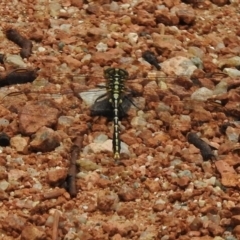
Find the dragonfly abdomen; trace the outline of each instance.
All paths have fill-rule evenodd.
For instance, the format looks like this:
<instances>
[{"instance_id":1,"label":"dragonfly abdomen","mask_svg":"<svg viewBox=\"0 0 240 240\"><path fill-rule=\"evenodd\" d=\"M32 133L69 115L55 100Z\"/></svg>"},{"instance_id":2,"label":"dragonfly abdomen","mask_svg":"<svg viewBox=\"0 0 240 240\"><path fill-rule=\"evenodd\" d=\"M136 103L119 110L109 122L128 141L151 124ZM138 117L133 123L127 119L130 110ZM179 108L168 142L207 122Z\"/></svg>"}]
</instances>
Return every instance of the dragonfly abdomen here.
<instances>
[{"instance_id":1,"label":"dragonfly abdomen","mask_svg":"<svg viewBox=\"0 0 240 240\"><path fill-rule=\"evenodd\" d=\"M109 68L104 71L104 75L107 81L107 90L109 94L109 101L111 102L113 109L113 120L114 126L113 141L113 145L114 159L120 159L121 143L119 134L120 132L119 120L120 116L120 109L122 101L122 96L125 90L125 81L128 77L128 72L122 69L114 68Z\"/></svg>"}]
</instances>

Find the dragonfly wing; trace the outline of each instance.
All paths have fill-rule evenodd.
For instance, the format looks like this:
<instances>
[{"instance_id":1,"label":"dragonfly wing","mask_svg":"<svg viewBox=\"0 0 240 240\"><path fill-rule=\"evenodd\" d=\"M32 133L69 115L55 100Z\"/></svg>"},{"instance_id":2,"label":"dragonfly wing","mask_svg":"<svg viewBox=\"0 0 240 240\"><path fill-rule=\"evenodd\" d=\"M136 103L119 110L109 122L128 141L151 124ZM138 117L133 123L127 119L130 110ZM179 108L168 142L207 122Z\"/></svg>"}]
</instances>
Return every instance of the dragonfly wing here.
<instances>
[{"instance_id":1,"label":"dragonfly wing","mask_svg":"<svg viewBox=\"0 0 240 240\"><path fill-rule=\"evenodd\" d=\"M122 102L119 109L119 117L122 118L128 115L127 114L127 113L131 106L131 105L135 105L134 104L130 95L126 95L122 98Z\"/></svg>"},{"instance_id":2,"label":"dragonfly wing","mask_svg":"<svg viewBox=\"0 0 240 240\"><path fill-rule=\"evenodd\" d=\"M104 96L106 93L107 92L106 89L93 89L90 91L82 92L78 94L83 101L89 106L92 106L98 102L102 103L101 96ZM99 100L96 99L100 98L99 99Z\"/></svg>"},{"instance_id":3,"label":"dragonfly wing","mask_svg":"<svg viewBox=\"0 0 240 240\"><path fill-rule=\"evenodd\" d=\"M98 101L95 101L91 108L91 115L94 116L103 116L112 119L114 117L114 113L112 104L107 97L103 99Z\"/></svg>"},{"instance_id":4,"label":"dragonfly wing","mask_svg":"<svg viewBox=\"0 0 240 240\"><path fill-rule=\"evenodd\" d=\"M109 100L109 98L104 98L101 100L95 101L91 108L91 115L94 116L103 116L108 118L111 119L114 117L114 111L112 103ZM132 102L130 96L127 95L122 98L122 102L119 107L119 117L120 119L128 115L127 114L127 113L133 103Z\"/></svg>"}]
</instances>

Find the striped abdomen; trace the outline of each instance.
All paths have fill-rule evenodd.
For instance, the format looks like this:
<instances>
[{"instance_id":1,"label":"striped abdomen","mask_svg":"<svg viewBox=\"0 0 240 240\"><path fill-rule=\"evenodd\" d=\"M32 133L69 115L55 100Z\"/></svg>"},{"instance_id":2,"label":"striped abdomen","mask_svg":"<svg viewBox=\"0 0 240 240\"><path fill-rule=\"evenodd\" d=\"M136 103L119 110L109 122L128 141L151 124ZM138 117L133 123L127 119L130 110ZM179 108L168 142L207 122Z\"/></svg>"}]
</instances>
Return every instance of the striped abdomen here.
<instances>
[{"instance_id":1,"label":"striped abdomen","mask_svg":"<svg viewBox=\"0 0 240 240\"><path fill-rule=\"evenodd\" d=\"M120 133L119 120L120 115L119 114L120 110L120 106L122 102L122 96L125 90L125 81L128 77L128 72L122 69L114 68L109 68L104 71L104 75L107 81L107 90L110 98L109 100L111 103L113 107L114 114L113 115L114 126L113 145L114 159L119 159L120 157L121 143L119 133Z\"/></svg>"}]
</instances>

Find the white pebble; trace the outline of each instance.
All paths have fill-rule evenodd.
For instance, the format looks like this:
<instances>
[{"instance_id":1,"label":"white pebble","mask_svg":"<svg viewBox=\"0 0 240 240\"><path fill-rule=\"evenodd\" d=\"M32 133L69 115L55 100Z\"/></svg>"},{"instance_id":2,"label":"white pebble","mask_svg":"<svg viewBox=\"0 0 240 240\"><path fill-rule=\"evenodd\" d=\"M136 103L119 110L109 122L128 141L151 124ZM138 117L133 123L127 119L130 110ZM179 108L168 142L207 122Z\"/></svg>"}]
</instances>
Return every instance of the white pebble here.
<instances>
[{"instance_id":1,"label":"white pebble","mask_svg":"<svg viewBox=\"0 0 240 240\"><path fill-rule=\"evenodd\" d=\"M97 44L96 48L98 52L106 52L108 48L107 44L101 42Z\"/></svg>"},{"instance_id":2,"label":"white pebble","mask_svg":"<svg viewBox=\"0 0 240 240\"><path fill-rule=\"evenodd\" d=\"M2 180L1 182L0 180L0 189L4 191L8 188L9 184L6 180Z\"/></svg>"},{"instance_id":3,"label":"white pebble","mask_svg":"<svg viewBox=\"0 0 240 240\"><path fill-rule=\"evenodd\" d=\"M199 207L203 207L205 205L206 201L204 200L199 200L198 203Z\"/></svg>"},{"instance_id":4,"label":"white pebble","mask_svg":"<svg viewBox=\"0 0 240 240\"><path fill-rule=\"evenodd\" d=\"M131 122L131 126L136 127L142 127L146 126L147 123L145 119L144 118L139 116L140 117L136 116L138 117L134 117Z\"/></svg>"},{"instance_id":5,"label":"white pebble","mask_svg":"<svg viewBox=\"0 0 240 240\"><path fill-rule=\"evenodd\" d=\"M128 36L129 41L131 44L135 44L138 40L138 34L136 33L129 33Z\"/></svg>"},{"instance_id":6,"label":"white pebble","mask_svg":"<svg viewBox=\"0 0 240 240\"><path fill-rule=\"evenodd\" d=\"M121 4L120 7L122 10L128 10L126 9L130 8L130 4L126 4L128 3L124 4Z\"/></svg>"},{"instance_id":7,"label":"white pebble","mask_svg":"<svg viewBox=\"0 0 240 240\"><path fill-rule=\"evenodd\" d=\"M200 88L194 92L191 96L191 98L192 100L205 101L209 98L213 96L213 91L205 87L201 87L203 88Z\"/></svg>"},{"instance_id":8,"label":"white pebble","mask_svg":"<svg viewBox=\"0 0 240 240\"><path fill-rule=\"evenodd\" d=\"M218 208L222 208L222 203L221 202L217 202L216 205Z\"/></svg>"},{"instance_id":9,"label":"white pebble","mask_svg":"<svg viewBox=\"0 0 240 240\"><path fill-rule=\"evenodd\" d=\"M110 5L110 11L111 11L115 12L119 10L119 8L118 3L113 1Z\"/></svg>"},{"instance_id":10,"label":"white pebble","mask_svg":"<svg viewBox=\"0 0 240 240\"><path fill-rule=\"evenodd\" d=\"M21 68L25 68L26 66L26 65L21 56L19 55L9 54L8 56L7 54L4 60L4 62L9 64L10 65Z\"/></svg>"},{"instance_id":11,"label":"white pebble","mask_svg":"<svg viewBox=\"0 0 240 240\"><path fill-rule=\"evenodd\" d=\"M43 47L39 47L38 50L40 52L44 52L46 49Z\"/></svg>"},{"instance_id":12,"label":"white pebble","mask_svg":"<svg viewBox=\"0 0 240 240\"><path fill-rule=\"evenodd\" d=\"M7 127L5 126L9 125L9 121L8 120L4 118L0 118L0 126Z\"/></svg>"},{"instance_id":13,"label":"white pebble","mask_svg":"<svg viewBox=\"0 0 240 240\"><path fill-rule=\"evenodd\" d=\"M42 184L40 182L36 182L38 183L33 184L33 188L36 189L37 189L41 190L42 188Z\"/></svg>"},{"instance_id":14,"label":"white pebble","mask_svg":"<svg viewBox=\"0 0 240 240\"><path fill-rule=\"evenodd\" d=\"M215 185L216 181L216 177L212 176L214 177L212 177L208 179L204 179L204 183L205 182L210 185Z\"/></svg>"},{"instance_id":15,"label":"white pebble","mask_svg":"<svg viewBox=\"0 0 240 240\"><path fill-rule=\"evenodd\" d=\"M86 54L81 60L82 63L88 62L91 58L91 54Z\"/></svg>"}]
</instances>

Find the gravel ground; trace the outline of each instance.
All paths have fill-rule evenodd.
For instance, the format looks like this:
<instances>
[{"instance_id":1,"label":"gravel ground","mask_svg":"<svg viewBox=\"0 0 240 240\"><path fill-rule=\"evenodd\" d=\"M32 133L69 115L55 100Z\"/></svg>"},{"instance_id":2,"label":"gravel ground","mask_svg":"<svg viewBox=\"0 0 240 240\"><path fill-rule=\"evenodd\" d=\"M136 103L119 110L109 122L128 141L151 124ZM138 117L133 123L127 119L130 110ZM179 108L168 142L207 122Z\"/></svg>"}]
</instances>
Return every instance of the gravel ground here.
<instances>
[{"instance_id":1,"label":"gravel ground","mask_svg":"<svg viewBox=\"0 0 240 240\"><path fill-rule=\"evenodd\" d=\"M1 21L0 25L1 51L0 80L12 71L17 74L36 74L32 69L39 68L35 82L0 88L0 129L11 137L10 146L0 147L0 240L20 239L25 240L98 240L102 239L179 240L231 240L240 239L239 167L240 159L239 152L240 126L239 121L240 49L239 0L186 1L174 0L124 0L120 1L102 0L97 1L69 0L21 0L10 1L2 0L0 4ZM121 67L129 72L129 86L136 94L127 117L121 120L122 159L114 162L112 151L112 122L103 117L90 117L89 104L95 100L98 93L89 91L103 81L103 70L107 67ZM76 149L81 151L77 159L76 194L65 187L72 154ZM146 50L153 52L159 63L153 66L141 57Z\"/></svg>"}]
</instances>

